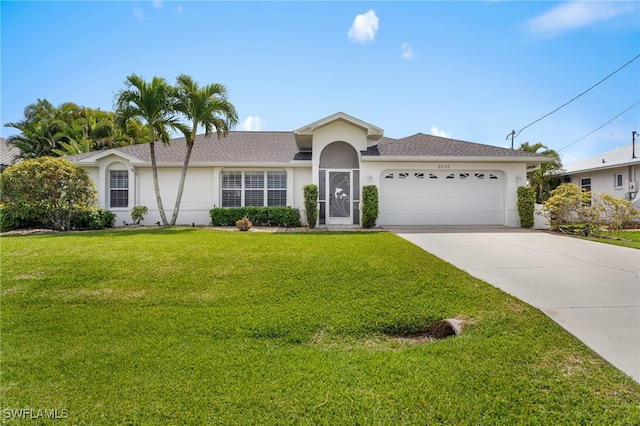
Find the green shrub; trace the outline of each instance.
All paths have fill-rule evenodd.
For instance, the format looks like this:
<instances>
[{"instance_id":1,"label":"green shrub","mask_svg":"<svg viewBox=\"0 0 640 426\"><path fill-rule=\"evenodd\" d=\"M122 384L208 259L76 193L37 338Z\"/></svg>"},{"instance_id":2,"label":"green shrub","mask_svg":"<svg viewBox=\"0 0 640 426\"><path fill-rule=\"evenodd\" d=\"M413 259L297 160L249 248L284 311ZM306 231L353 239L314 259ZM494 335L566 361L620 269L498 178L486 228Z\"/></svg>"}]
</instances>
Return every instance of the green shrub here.
<instances>
[{"instance_id":1,"label":"green shrub","mask_svg":"<svg viewBox=\"0 0 640 426\"><path fill-rule=\"evenodd\" d=\"M634 208L631 201L621 198L617 198L607 194L598 194L595 198L601 213L603 223L607 226L610 231L615 231L623 229L632 225L634 220L638 218L639 214L638 210Z\"/></svg>"},{"instance_id":2,"label":"green shrub","mask_svg":"<svg viewBox=\"0 0 640 426\"><path fill-rule=\"evenodd\" d=\"M49 224L55 229L63 231L71 229L71 222L73 217L87 207L95 206L96 198L96 192L94 184L86 171L66 160L59 158L41 157L24 161L9 167L0 176L0 191L4 200L11 203L17 217Z\"/></svg>"},{"instance_id":3,"label":"green shrub","mask_svg":"<svg viewBox=\"0 0 640 426\"><path fill-rule=\"evenodd\" d=\"M115 213L98 207L88 206L81 206L74 210L71 217L70 225L70 229L81 230L98 230L113 227L116 217ZM49 222L40 220L33 216L24 215L25 209L16 207L15 203L6 203L0 206L0 232L5 232L16 229L51 228L52 226Z\"/></svg>"},{"instance_id":4,"label":"green shrub","mask_svg":"<svg viewBox=\"0 0 640 426\"><path fill-rule=\"evenodd\" d=\"M299 210L291 207L242 207L240 208L215 208L210 210L210 214L212 225L217 226L236 226L236 222L242 220L245 216L252 222L254 226L270 226L297 227L301 225Z\"/></svg>"},{"instance_id":5,"label":"green shrub","mask_svg":"<svg viewBox=\"0 0 640 426\"><path fill-rule=\"evenodd\" d=\"M561 185L551 192L551 196L544 205L544 209L550 220L552 229L597 236L602 233L605 225L610 230L619 230L631 224L638 215L638 211L633 208L630 201L614 197L608 194L591 193L581 190L577 185L568 183Z\"/></svg>"},{"instance_id":6,"label":"green shrub","mask_svg":"<svg viewBox=\"0 0 640 426\"><path fill-rule=\"evenodd\" d=\"M365 228L369 228L374 227L379 214L378 199L378 191L376 185L365 185L362 189L362 226Z\"/></svg>"},{"instance_id":7,"label":"green shrub","mask_svg":"<svg viewBox=\"0 0 640 426\"><path fill-rule=\"evenodd\" d=\"M550 222L551 228L556 230L563 226L567 225L584 224L584 208L591 205L591 194L583 190L575 184L570 183L566 183L559 186L550 193L550 196L544 204L543 209Z\"/></svg>"},{"instance_id":8,"label":"green shrub","mask_svg":"<svg viewBox=\"0 0 640 426\"><path fill-rule=\"evenodd\" d=\"M130 215L135 224L140 224L141 221L144 220L144 216L149 213L148 212L148 208L145 206L134 206L131 211Z\"/></svg>"},{"instance_id":9,"label":"green shrub","mask_svg":"<svg viewBox=\"0 0 640 426\"><path fill-rule=\"evenodd\" d=\"M74 213L71 220L71 228L78 230L98 230L113 227L116 216L113 212L97 207L83 207L83 208L75 212Z\"/></svg>"},{"instance_id":10,"label":"green shrub","mask_svg":"<svg viewBox=\"0 0 640 426\"><path fill-rule=\"evenodd\" d=\"M32 211L20 207L15 203L7 202L3 204L0 204L0 232L5 232L17 229L42 228L50 228L50 225L38 219L36 214Z\"/></svg>"},{"instance_id":11,"label":"green shrub","mask_svg":"<svg viewBox=\"0 0 640 426\"><path fill-rule=\"evenodd\" d=\"M524 228L532 228L534 225L534 219L536 195L534 188L527 186L520 186L517 190L518 199L517 204L521 227Z\"/></svg>"},{"instance_id":12,"label":"green shrub","mask_svg":"<svg viewBox=\"0 0 640 426\"><path fill-rule=\"evenodd\" d=\"M310 228L314 228L316 226L318 215L318 186L311 184L304 186L303 190L304 192L304 198L305 214L307 221L307 223Z\"/></svg>"}]
</instances>

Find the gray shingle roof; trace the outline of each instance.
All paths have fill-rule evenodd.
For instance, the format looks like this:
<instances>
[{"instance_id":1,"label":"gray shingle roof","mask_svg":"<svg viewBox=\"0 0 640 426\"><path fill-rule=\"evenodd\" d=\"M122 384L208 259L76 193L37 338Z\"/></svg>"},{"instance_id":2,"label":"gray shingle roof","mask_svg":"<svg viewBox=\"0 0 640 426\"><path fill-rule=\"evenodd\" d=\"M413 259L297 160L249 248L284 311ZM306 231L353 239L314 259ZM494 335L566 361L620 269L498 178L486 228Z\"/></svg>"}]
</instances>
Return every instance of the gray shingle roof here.
<instances>
[{"instance_id":1,"label":"gray shingle roof","mask_svg":"<svg viewBox=\"0 0 640 426\"><path fill-rule=\"evenodd\" d=\"M197 136L189 164L206 163L287 163L293 160L312 160L309 152L299 152L295 139L295 132L241 131L232 131L224 138L220 139L214 134L207 138L202 135ZM533 159L545 157L530 153L487 145L445 138L419 133L402 139L396 139L384 137L380 138L377 145L363 152L363 156L423 156L446 157L505 157ZM182 163L186 150L185 138L172 139L170 146L165 146L161 143L156 143L156 154L158 163ZM135 158L142 162L150 162L149 144L126 146L114 150ZM104 155L105 150L65 157L71 161L77 161L90 158L97 155Z\"/></svg>"},{"instance_id":2,"label":"gray shingle roof","mask_svg":"<svg viewBox=\"0 0 640 426\"><path fill-rule=\"evenodd\" d=\"M298 152L294 137L292 132L266 132L235 131L229 132L226 137L219 139L215 133L205 139L204 135L197 135L189 164L202 163L240 163L267 162L282 163L292 161ZM157 163L181 163L186 153L186 143L184 138L178 138L172 140L170 145L166 146L161 143L155 143ZM149 144L140 144L113 149L113 150L135 158L143 162L151 162ZM76 161L88 158L104 152L98 151L91 153L81 154L65 157L71 161Z\"/></svg>"},{"instance_id":3,"label":"gray shingle roof","mask_svg":"<svg viewBox=\"0 0 640 426\"><path fill-rule=\"evenodd\" d=\"M19 149L12 145L8 144L4 138L0 138L0 165L5 166L13 165L17 157L20 153Z\"/></svg>"},{"instance_id":4,"label":"gray shingle roof","mask_svg":"<svg viewBox=\"0 0 640 426\"><path fill-rule=\"evenodd\" d=\"M417 134L396 140L384 137L379 140L378 149L381 156L410 156L461 157L521 157L536 158L541 156L535 154L521 151L464 141L417 133Z\"/></svg>"}]
</instances>

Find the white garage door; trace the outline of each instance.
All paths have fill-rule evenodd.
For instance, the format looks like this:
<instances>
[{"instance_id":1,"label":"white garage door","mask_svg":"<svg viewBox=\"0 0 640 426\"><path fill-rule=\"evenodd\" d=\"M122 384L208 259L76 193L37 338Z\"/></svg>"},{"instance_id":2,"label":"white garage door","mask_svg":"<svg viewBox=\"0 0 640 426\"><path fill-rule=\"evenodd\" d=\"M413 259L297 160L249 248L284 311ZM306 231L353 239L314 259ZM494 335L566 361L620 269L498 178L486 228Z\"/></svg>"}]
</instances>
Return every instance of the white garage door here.
<instances>
[{"instance_id":1,"label":"white garage door","mask_svg":"<svg viewBox=\"0 0 640 426\"><path fill-rule=\"evenodd\" d=\"M411 170L390 170L382 173L379 208L379 224L385 225L504 225L504 173L495 171L455 171Z\"/></svg>"}]
</instances>

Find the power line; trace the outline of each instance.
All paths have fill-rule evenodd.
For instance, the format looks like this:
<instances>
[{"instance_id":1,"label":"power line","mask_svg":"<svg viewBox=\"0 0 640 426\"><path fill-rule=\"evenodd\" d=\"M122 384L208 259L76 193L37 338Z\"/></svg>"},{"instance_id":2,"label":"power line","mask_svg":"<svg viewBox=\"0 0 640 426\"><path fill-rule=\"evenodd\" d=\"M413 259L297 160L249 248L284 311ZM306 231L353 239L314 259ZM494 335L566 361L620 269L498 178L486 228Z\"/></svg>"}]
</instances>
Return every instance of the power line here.
<instances>
[{"instance_id":1,"label":"power line","mask_svg":"<svg viewBox=\"0 0 640 426\"><path fill-rule=\"evenodd\" d=\"M599 130L613 121L640 103L640 101L638 101L632 105L611 119L597 128L578 139L569 144L562 148L557 150L557 152L559 152L572 145L589 136Z\"/></svg>"},{"instance_id":2,"label":"power line","mask_svg":"<svg viewBox=\"0 0 640 426\"><path fill-rule=\"evenodd\" d=\"M639 58L640 58L640 54L635 57L608 75L604 78L587 89L567 102L550 112L536 120L525 126L516 132L515 130L509 133L506 138L507 139L511 138L513 144L513 139L519 135L522 131L552 114L574 101L588 92L612 76Z\"/></svg>"}]
</instances>

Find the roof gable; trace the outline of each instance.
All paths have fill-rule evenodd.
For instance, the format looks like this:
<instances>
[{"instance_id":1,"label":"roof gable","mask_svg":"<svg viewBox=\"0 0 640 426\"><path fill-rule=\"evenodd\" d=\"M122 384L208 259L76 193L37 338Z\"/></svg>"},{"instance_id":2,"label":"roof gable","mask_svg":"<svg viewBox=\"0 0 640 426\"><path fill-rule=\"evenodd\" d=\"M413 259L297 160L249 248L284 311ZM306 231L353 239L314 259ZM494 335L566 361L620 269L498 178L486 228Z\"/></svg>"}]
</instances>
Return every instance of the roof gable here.
<instances>
[{"instance_id":1,"label":"roof gable","mask_svg":"<svg viewBox=\"0 0 640 426\"><path fill-rule=\"evenodd\" d=\"M296 142L300 150L312 150L312 136L314 131L319 128L330 124L337 121L341 121L362 129L366 132L368 140L373 141L380 139L383 135L384 131L380 128L349 115L342 112L338 112L334 114L300 128L294 131Z\"/></svg>"}]
</instances>

